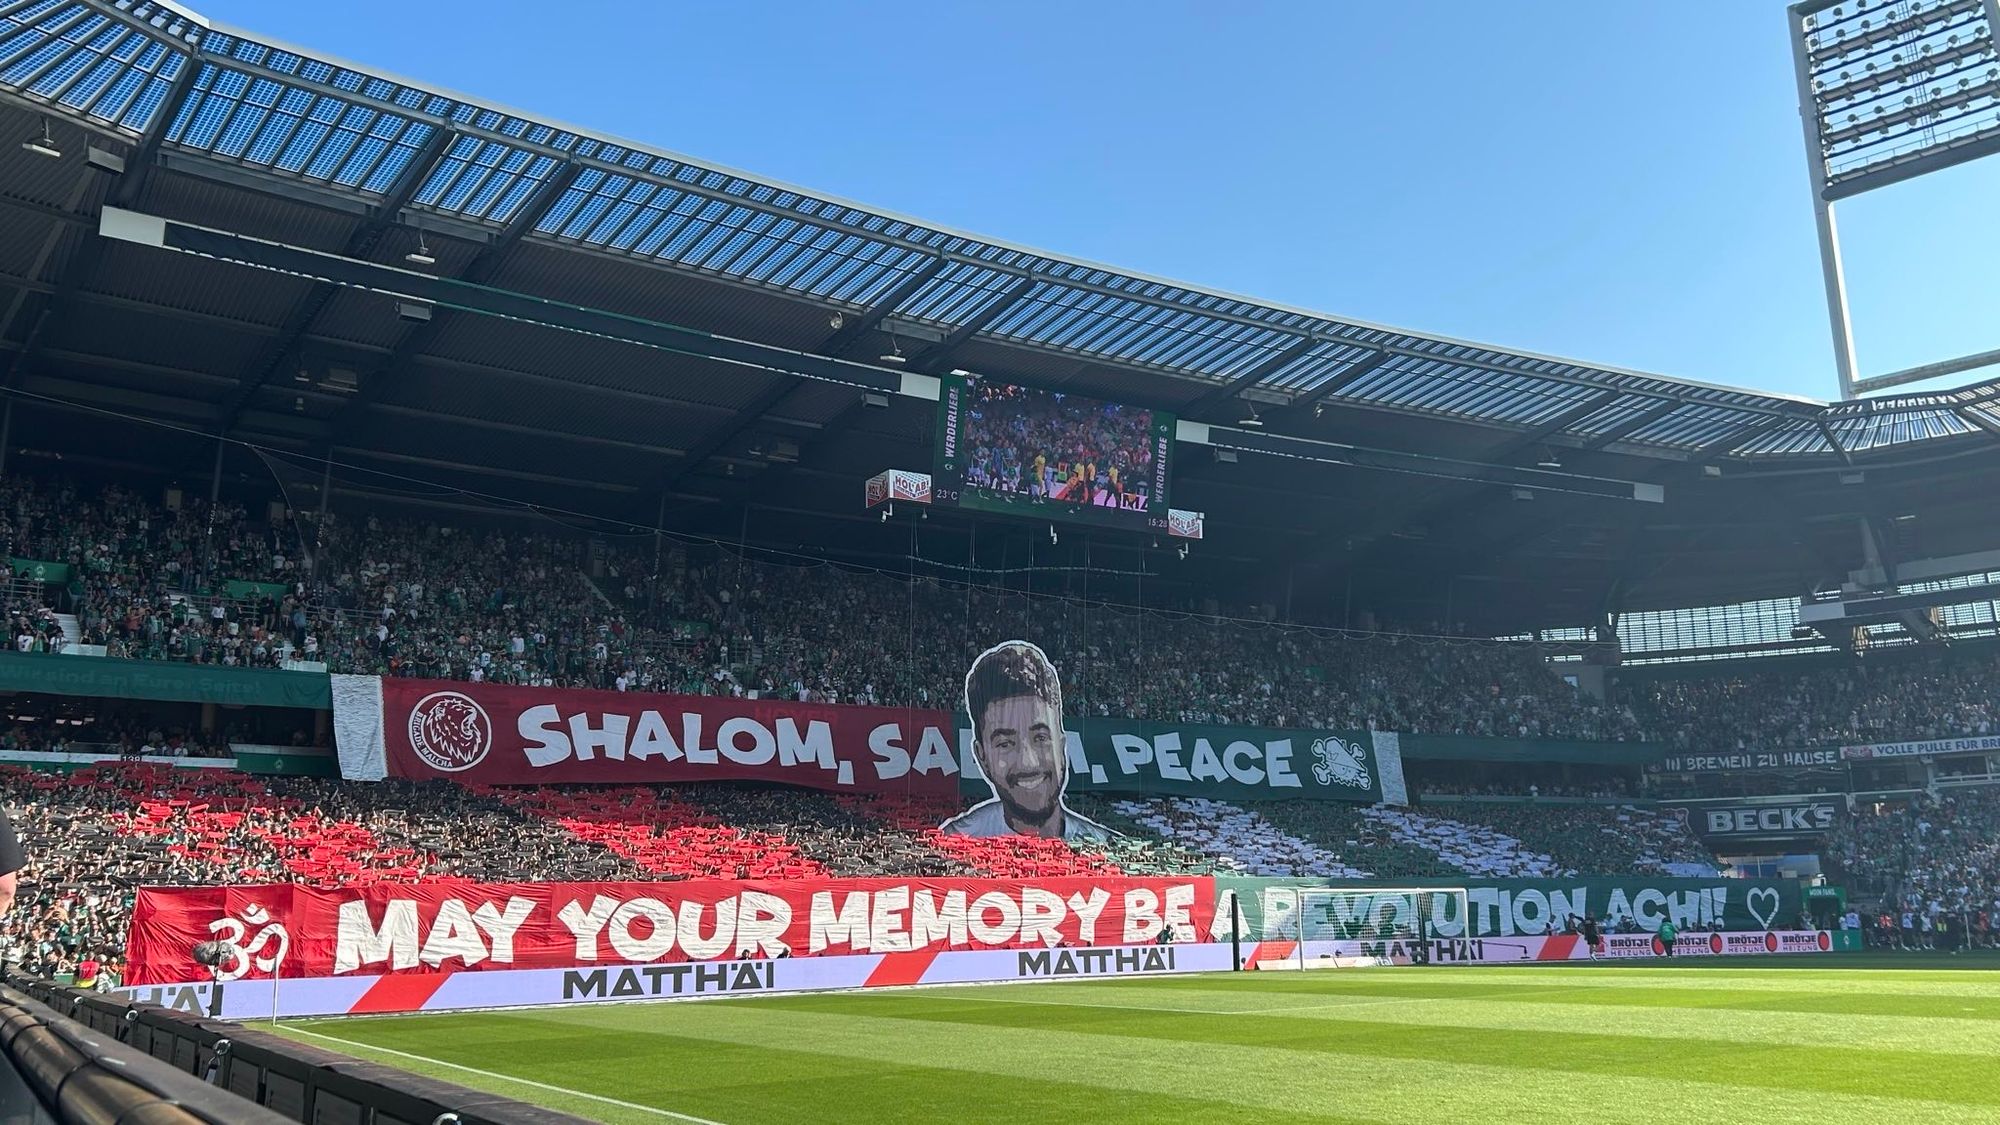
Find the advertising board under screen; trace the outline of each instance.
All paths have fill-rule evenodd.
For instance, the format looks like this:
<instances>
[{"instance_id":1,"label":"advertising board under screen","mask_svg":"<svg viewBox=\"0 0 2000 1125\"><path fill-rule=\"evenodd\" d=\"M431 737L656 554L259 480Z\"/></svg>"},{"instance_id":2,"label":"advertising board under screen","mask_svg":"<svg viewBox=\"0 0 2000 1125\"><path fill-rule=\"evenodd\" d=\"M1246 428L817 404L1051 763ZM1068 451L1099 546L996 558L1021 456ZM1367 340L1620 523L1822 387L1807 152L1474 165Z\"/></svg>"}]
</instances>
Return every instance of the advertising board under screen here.
<instances>
[{"instance_id":1,"label":"advertising board under screen","mask_svg":"<svg viewBox=\"0 0 2000 1125\"><path fill-rule=\"evenodd\" d=\"M977 377L949 376L942 380L934 502L1025 517L1084 522L1143 531L1168 531L1168 481L1175 420L1171 414L1056 392L1031 389Z\"/></svg>"}]
</instances>

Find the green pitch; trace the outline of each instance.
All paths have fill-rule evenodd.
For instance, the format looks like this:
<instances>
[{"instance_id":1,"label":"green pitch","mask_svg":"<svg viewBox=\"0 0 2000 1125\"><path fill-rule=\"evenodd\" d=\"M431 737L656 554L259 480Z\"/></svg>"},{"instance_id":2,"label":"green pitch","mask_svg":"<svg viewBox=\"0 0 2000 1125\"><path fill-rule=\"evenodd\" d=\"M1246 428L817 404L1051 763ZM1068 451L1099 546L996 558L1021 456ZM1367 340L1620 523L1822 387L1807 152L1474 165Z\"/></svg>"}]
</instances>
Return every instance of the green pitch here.
<instances>
[{"instance_id":1,"label":"green pitch","mask_svg":"<svg viewBox=\"0 0 2000 1125\"><path fill-rule=\"evenodd\" d=\"M308 1042L609 1122L811 1123L869 1125L932 1120L969 1123L1558 1121L1841 1122L2000 1122L2000 972L1949 959L1865 960L1853 955L1839 968L1793 960L1503 968L1386 968L986 986L286 1023Z\"/></svg>"}]
</instances>

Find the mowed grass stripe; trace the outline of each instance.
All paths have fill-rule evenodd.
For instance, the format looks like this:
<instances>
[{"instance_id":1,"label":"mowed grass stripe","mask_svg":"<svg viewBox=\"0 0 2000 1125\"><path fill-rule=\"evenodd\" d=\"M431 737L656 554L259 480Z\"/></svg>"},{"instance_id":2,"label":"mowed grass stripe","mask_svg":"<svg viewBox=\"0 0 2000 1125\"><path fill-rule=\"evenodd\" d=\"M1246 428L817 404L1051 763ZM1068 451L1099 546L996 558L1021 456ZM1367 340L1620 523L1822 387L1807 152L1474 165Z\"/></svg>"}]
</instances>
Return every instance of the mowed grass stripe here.
<instances>
[{"instance_id":1,"label":"mowed grass stripe","mask_svg":"<svg viewBox=\"0 0 2000 1125\"><path fill-rule=\"evenodd\" d=\"M1218 980L1245 980L1244 995L1328 998L1485 999L1503 1002L1532 992L1539 1002L1675 1008L1774 1010L1830 1015L1915 1016L1945 1015L1959 1019L2000 1020L2000 988L1959 975L1952 991L1929 993L1859 987L1859 973L1827 980L1782 974L1783 989L1766 980L1747 987L1702 973L1644 977L1629 983L1622 975L1574 969L1414 969L1398 968L1245 974L1227 978L1213 976L1173 978L1175 995L1214 989ZM1129 982L1089 982L1087 986L1121 990L1136 987Z\"/></svg>"},{"instance_id":2,"label":"mowed grass stripe","mask_svg":"<svg viewBox=\"0 0 2000 1125\"><path fill-rule=\"evenodd\" d=\"M346 1042L308 1037L307 1042L370 1057L371 1044L402 1054L382 1055L380 1062L616 1125L659 1125L662 1117L406 1057L416 1055L692 1115L729 1125L786 1122L870 1125L931 1115L917 1107L937 1107L957 1122L1076 1125L1079 1107L1093 1106L1104 1093L1096 1087L1048 1078L1012 1078L988 1101L967 1105L964 1072L917 1063L860 1065L843 1056L679 1037L658 1029L606 1038L598 1032L510 1013L379 1021L318 1021L302 1029ZM1155 1094L1146 1099L1144 1112L1155 1120L1202 1121L1305 1122L1309 1125L1363 1125L1368 1120L1303 1109L1244 1116L1232 1102Z\"/></svg>"},{"instance_id":3,"label":"mowed grass stripe","mask_svg":"<svg viewBox=\"0 0 2000 1125\"><path fill-rule=\"evenodd\" d=\"M1643 1025L1647 1010L1635 1010L1626 1023L1578 1025L1572 1008L1570 1026L1530 1030L1412 1020L1393 1024L1367 1018L1394 1009L1366 1008L1347 1018L1337 1006L1307 1017L1219 1019L1053 1005L1005 1005L1009 1011L991 1013L978 997L919 1002L896 1014L897 1018L1031 1029L1051 1024L1082 1033L1183 1041L1191 1022L1200 1027L1203 1042L1381 1059L1385 1068L1405 1064L1420 1068L1435 1059L1484 1059L1511 1066L1592 1076L1618 1075L1639 1078L1668 1074L1730 1085L1797 1091L1817 1096L1822 1091L1934 1100L2000 1107L2000 1086L1991 1075L1990 1056L1951 1056L1870 1046L1804 1046L1783 1040L1749 1041L1651 1034ZM1482 1007L1507 1011L1510 1006L1488 1004Z\"/></svg>"},{"instance_id":4,"label":"mowed grass stripe","mask_svg":"<svg viewBox=\"0 0 2000 1125\"><path fill-rule=\"evenodd\" d=\"M2000 1057L2000 1021L1925 1014L1957 1011L1955 1003L1923 1001L1896 1016L1846 1016L1831 1022L1819 1013L1758 1010L1735 1011L1719 1019L1712 1010L1601 1003L1581 1016L1573 1003L1544 1002L1553 989L1511 994L1521 998L1500 1000L1488 992L1464 999L1338 996L1333 998L1296 993L1300 1002L1273 1002L1264 1007L1245 1006L1245 996L1224 989L1177 990L1169 997L1076 984L987 989L951 998L965 1002L1113 1008L1145 1013L1159 1009L1144 1002L1162 1000L1188 1013L1208 1012L1218 1016L1361 1022L1386 1025L1481 1028L1499 1031L1599 1032L1667 1039L1708 1039L1750 1044L1786 1043L1798 1046L1851 1047L1860 1043L1891 1050Z\"/></svg>"},{"instance_id":5,"label":"mowed grass stripe","mask_svg":"<svg viewBox=\"0 0 2000 1125\"><path fill-rule=\"evenodd\" d=\"M1556 966L1454 967L1251 972L1229 976L1232 991L1310 994L1355 994L1466 995L1470 989L1498 996L1516 990L1555 987L1586 989L1604 988L1717 989L1751 992L1815 993L1860 992L1877 995L2000 997L1995 974L1982 972L1802 970L1774 973L1712 968L1712 960L1657 969L1635 968L1603 962ZM1124 979L1086 982L1095 987L1134 988L1149 992L1211 989L1218 978L1212 973L1168 978ZM2000 958L1984 963L2000 971ZM1762 964L1778 964L1780 959L1768 959Z\"/></svg>"},{"instance_id":6,"label":"mowed grass stripe","mask_svg":"<svg viewBox=\"0 0 2000 1125\"><path fill-rule=\"evenodd\" d=\"M1096 1103L1069 1106L1069 1120L1161 1121L1163 1115L1146 1107L1151 1097L1210 1100L1287 1115L1318 1112L1386 1122L1455 1113L1548 1120L1553 1106L1574 1120L1686 1118L1744 1120L1791 1120L1805 1099L1817 1120L1991 1121L1992 1105L1865 1093L1821 1092L1824 1084L1773 1086L1707 1081L1683 1060L1620 1053L1603 1069L1535 1065L1576 1048L1539 1037L1469 1033L1396 1052L1411 1029L1370 1029L1368 1033L1302 1047L1294 1023L1171 1017L1171 1027L1097 1009L1059 1009L1046 1026L1014 1026L993 1017L1008 1006L964 1004L951 1020L863 1015L891 997L824 996L817 1011L774 1002L608 1007L516 1015L597 1031L601 1037L636 1036L801 1051L843 1059L859 1070L912 1063L960 1071L953 1107L1008 1100L1014 1083L1055 1078L1101 1091ZM408 1021L391 1034L418 1034L423 1042L455 1046L456 1023L494 1016L443 1017L448 1026L425 1027L431 1020ZM1773 1056L1795 1072L1813 1070L1812 1055L1773 1045L1760 1067L1773 1070ZM1276 1041L1262 1046L1217 1039L1218 1026L1252 1028ZM395 1023L342 1025L348 1037L377 1039ZM680 1048L661 1042L666 1066L706 1065ZM940 992L894 998L913 1004L950 1005ZM877 1106L875 1114L906 1120L912 1107ZM731 1121L729 1113L704 1102L703 1115ZM924 1108L918 1116L953 1116L954 1110ZM1123 1034L1107 1021L1128 1020ZM739 1111L735 1120L765 1120Z\"/></svg>"}]
</instances>

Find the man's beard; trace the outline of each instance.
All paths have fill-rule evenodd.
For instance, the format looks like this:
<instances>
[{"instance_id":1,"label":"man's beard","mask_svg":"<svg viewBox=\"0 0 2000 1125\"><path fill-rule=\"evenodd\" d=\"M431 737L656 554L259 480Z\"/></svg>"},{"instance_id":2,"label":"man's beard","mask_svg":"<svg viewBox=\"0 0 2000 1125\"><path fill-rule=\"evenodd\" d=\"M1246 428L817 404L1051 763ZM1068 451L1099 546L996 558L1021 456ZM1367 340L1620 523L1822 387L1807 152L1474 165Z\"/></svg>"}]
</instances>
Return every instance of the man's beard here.
<instances>
[{"instance_id":1,"label":"man's beard","mask_svg":"<svg viewBox=\"0 0 2000 1125\"><path fill-rule=\"evenodd\" d=\"M994 786L995 793L1009 821L1040 826L1047 824L1060 812L1064 778L1056 774L1052 779L1057 783L1052 785L1045 804L1038 808L1032 808L1016 798L1012 789L1000 786Z\"/></svg>"}]
</instances>

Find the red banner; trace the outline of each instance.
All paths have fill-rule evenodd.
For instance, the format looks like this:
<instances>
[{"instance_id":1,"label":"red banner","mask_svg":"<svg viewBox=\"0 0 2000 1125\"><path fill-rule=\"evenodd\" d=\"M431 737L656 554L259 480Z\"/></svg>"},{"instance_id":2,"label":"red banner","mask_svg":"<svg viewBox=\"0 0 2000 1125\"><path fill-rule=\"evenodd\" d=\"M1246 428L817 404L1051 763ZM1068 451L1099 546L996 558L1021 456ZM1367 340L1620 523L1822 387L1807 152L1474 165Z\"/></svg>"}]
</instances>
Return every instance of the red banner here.
<instances>
[{"instance_id":1,"label":"red banner","mask_svg":"<svg viewBox=\"0 0 2000 1125\"><path fill-rule=\"evenodd\" d=\"M447 778L467 783L520 784L757 780L855 792L957 792L957 765L950 716L943 711L496 685L388 678L381 680L382 732L389 776L419 779Z\"/></svg>"},{"instance_id":2,"label":"red banner","mask_svg":"<svg viewBox=\"0 0 2000 1125\"><path fill-rule=\"evenodd\" d=\"M423 884L320 890L288 885L141 889L135 907L126 984L135 985L272 977L297 978L722 960L778 957L1151 943L1170 927L1179 941L1206 936L1215 902L1211 878L1074 878L1026 881L979 879L861 879L798 881L695 880L670 883ZM196 946L208 943L221 963L211 968L195 961Z\"/></svg>"}]
</instances>

